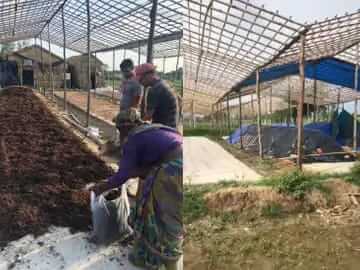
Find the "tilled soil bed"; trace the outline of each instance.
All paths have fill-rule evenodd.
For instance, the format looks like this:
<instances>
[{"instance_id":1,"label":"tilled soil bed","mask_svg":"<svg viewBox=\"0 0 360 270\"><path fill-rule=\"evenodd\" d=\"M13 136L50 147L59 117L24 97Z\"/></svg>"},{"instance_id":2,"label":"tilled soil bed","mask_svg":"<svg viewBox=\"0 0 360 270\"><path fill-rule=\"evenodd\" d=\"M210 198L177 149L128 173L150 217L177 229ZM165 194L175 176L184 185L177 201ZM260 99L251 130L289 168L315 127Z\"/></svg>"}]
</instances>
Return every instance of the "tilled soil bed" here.
<instances>
[{"instance_id":1,"label":"tilled soil bed","mask_svg":"<svg viewBox=\"0 0 360 270\"><path fill-rule=\"evenodd\" d=\"M89 151L83 143L71 131L67 130L35 95L30 89L13 88L4 90L0 94L0 228L0 246L4 246L10 241L17 239L29 233L37 235L45 233L50 225L71 227L75 230L88 230L91 220L91 215L89 207L89 194L82 190L87 183L96 181L108 177L112 172L103 161Z\"/></svg>"}]
</instances>

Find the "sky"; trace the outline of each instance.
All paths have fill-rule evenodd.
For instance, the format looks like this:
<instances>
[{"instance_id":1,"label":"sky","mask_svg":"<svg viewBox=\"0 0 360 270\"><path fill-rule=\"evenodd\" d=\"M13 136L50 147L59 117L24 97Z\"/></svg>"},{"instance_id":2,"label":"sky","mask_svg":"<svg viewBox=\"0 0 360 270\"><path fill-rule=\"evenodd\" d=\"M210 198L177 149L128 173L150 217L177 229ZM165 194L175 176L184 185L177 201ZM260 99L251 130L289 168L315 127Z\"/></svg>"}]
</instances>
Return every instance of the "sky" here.
<instances>
[{"instance_id":1,"label":"sky","mask_svg":"<svg viewBox=\"0 0 360 270\"><path fill-rule=\"evenodd\" d=\"M328 17L333 17L336 15L340 16L345 14L346 12L351 13L356 11L360 9L360 0L297 0L299 1L291 0L255 0L256 3L264 4L266 9L269 9L273 11L278 10L280 14L287 17L292 16L293 20L302 23L308 22L309 23L313 22L316 20L322 20Z\"/></svg>"}]
</instances>

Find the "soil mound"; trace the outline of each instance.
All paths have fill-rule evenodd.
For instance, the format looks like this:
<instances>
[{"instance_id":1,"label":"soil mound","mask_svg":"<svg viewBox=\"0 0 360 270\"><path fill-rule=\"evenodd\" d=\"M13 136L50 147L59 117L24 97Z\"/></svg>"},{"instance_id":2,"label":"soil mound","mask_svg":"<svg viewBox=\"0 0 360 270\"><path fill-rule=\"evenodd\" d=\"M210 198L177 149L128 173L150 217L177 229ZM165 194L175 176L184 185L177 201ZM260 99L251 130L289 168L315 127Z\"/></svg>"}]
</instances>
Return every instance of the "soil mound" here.
<instances>
[{"instance_id":1,"label":"soil mound","mask_svg":"<svg viewBox=\"0 0 360 270\"><path fill-rule=\"evenodd\" d=\"M0 203L0 245L4 245L8 242L19 238L29 233L38 234L45 232L50 225L65 226L78 230L87 230L91 221L89 206L89 194L81 190L87 183L97 181L111 175L112 171L104 162L90 152L86 147L71 131L67 130L35 95L30 89L20 88L11 88L3 90L0 94L0 186L1 190Z\"/></svg>"},{"instance_id":2,"label":"soil mound","mask_svg":"<svg viewBox=\"0 0 360 270\"><path fill-rule=\"evenodd\" d=\"M315 190L305 196L304 200L298 200L290 195L278 193L275 189L268 187L248 187L228 188L220 190L216 192L205 195L206 204L210 211L217 212L227 212L242 213L251 212L256 215L261 215L264 208L274 205L279 207L283 213L292 213L302 211L311 211L317 209L323 209L343 206L343 208L354 206L354 201L351 199L349 194L360 194L360 188L342 180L332 180L324 183L324 186L327 192L323 192Z\"/></svg>"}]
</instances>

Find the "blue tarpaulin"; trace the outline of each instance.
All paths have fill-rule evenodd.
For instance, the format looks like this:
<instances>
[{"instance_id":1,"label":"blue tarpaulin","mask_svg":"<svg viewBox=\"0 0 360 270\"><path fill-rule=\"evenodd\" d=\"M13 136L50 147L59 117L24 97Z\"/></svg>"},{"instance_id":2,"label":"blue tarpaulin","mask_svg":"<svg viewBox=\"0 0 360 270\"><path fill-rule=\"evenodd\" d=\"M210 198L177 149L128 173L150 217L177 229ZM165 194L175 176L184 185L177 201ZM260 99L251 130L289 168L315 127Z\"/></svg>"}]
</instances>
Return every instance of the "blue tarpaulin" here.
<instances>
[{"instance_id":1,"label":"blue tarpaulin","mask_svg":"<svg viewBox=\"0 0 360 270\"><path fill-rule=\"evenodd\" d=\"M315 79L336 85L349 88L354 89L355 81L355 65L335 58L324 58L324 59L313 61L307 61L305 65L305 77L311 79ZM274 80L291 75L295 75L299 74L299 67L298 63L290 63L265 69L260 72L260 82L265 82ZM255 85L256 83L256 73L252 73L250 77L241 83L236 86L237 89L248 86ZM360 91L360 83L357 90ZM359 79L360 77L360 69L359 71Z\"/></svg>"}]
</instances>

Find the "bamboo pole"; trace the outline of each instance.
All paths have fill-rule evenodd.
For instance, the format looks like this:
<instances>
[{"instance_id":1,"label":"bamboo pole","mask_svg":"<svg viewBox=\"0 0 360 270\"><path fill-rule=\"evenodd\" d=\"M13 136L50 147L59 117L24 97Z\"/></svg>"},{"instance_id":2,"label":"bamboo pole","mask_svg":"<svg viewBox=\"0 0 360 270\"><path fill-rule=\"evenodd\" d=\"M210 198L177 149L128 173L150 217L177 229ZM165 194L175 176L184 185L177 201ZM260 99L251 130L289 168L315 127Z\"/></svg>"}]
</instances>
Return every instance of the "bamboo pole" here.
<instances>
[{"instance_id":1,"label":"bamboo pole","mask_svg":"<svg viewBox=\"0 0 360 270\"><path fill-rule=\"evenodd\" d=\"M227 117L227 125L228 133L230 133L231 127L230 111L229 100L229 96L227 96L226 104L227 114L226 113Z\"/></svg>"},{"instance_id":2,"label":"bamboo pole","mask_svg":"<svg viewBox=\"0 0 360 270\"><path fill-rule=\"evenodd\" d=\"M150 14L150 25L148 42L147 53L147 63L152 63L153 61L153 41L155 28L157 13L158 0L152 0L152 8Z\"/></svg>"},{"instance_id":3,"label":"bamboo pole","mask_svg":"<svg viewBox=\"0 0 360 270\"><path fill-rule=\"evenodd\" d=\"M88 61L87 66L88 87L87 109L86 126L89 127L90 121L90 111L91 93L91 50L90 45L91 47L90 40L90 29L91 25L90 10L90 0L86 0L87 10L87 63Z\"/></svg>"},{"instance_id":4,"label":"bamboo pole","mask_svg":"<svg viewBox=\"0 0 360 270\"><path fill-rule=\"evenodd\" d=\"M140 65L141 61L141 44L139 41L138 48L138 65Z\"/></svg>"},{"instance_id":5,"label":"bamboo pole","mask_svg":"<svg viewBox=\"0 0 360 270\"><path fill-rule=\"evenodd\" d=\"M64 8L62 8L62 17L63 43L63 57L64 61L63 70L64 88L64 110L66 114L68 112L67 101L67 97L66 72L66 38L65 23L64 12Z\"/></svg>"},{"instance_id":6,"label":"bamboo pole","mask_svg":"<svg viewBox=\"0 0 360 270\"><path fill-rule=\"evenodd\" d=\"M239 127L241 130L242 126L242 97L240 91L239 92ZM240 138L240 148L243 149L243 139L241 135Z\"/></svg>"},{"instance_id":7,"label":"bamboo pole","mask_svg":"<svg viewBox=\"0 0 360 270\"><path fill-rule=\"evenodd\" d=\"M358 112L358 100L359 99L355 98L354 111L354 115L353 134L353 150L356 151L357 151L357 133L358 125L357 127L358 118L357 120ZM358 92L359 88L358 86L359 82L359 42L356 47L356 57L355 76L354 81L355 91Z\"/></svg>"},{"instance_id":8,"label":"bamboo pole","mask_svg":"<svg viewBox=\"0 0 360 270\"><path fill-rule=\"evenodd\" d=\"M194 104L194 100L192 100L191 106L192 120L192 125L194 129L195 127L195 114L194 110L195 112Z\"/></svg>"},{"instance_id":9,"label":"bamboo pole","mask_svg":"<svg viewBox=\"0 0 360 270\"><path fill-rule=\"evenodd\" d=\"M288 77L288 107L287 122L287 127L289 127L291 122L291 92L290 77Z\"/></svg>"},{"instance_id":10,"label":"bamboo pole","mask_svg":"<svg viewBox=\"0 0 360 270\"><path fill-rule=\"evenodd\" d=\"M274 123L273 122L272 120L273 108L273 89L271 84L270 91L270 105L269 103L270 109L269 107L270 115L270 124Z\"/></svg>"},{"instance_id":11,"label":"bamboo pole","mask_svg":"<svg viewBox=\"0 0 360 270\"><path fill-rule=\"evenodd\" d=\"M315 123L317 120L317 112L318 114L317 105L317 83L316 74L315 72L315 77L313 87L314 87L313 92L313 101L314 107L313 122Z\"/></svg>"},{"instance_id":12,"label":"bamboo pole","mask_svg":"<svg viewBox=\"0 0 360 270\"><path fill-rule=\"evenodd\" d=\"M181 79L180 77L179 66L179 62L181 50L181 39L179 39L178 50L177 54L176 69L176 77L178 78L175 78L179 80Z\"/></svg>"},{"instance_id":13,"label":"bamboo pole","mask_svg":"<svg viewBox=\"0 0 360 270\"><path fill-rule=\"evenodd\" d=\"M51 58L52 58L50 37L50 22L48 25L48 40L49 56L49 67L51 90L51 98L53 101L54 97L54 87L53 76L52 63Z\"/></svg>"},{"instance_id":14,"label":"bamboo pole","mask_svg":"<svg viewBox=\"0 0 360 270\"><path fill-rule=\"evenodd\" d=\"M42 37L42 33L40 33L40 44L41 60L40 68L41 72L41 83L42 81L40 88L41 90L41 86L44 86L44 82L43 84L44 78L44 74L43 70L44 72L43 65L43 46ZM44 94L45 96L45 91Z\"/></svg>"},{"instance_id":15,"label":"bamboo pole","mask_svg":"<svg viewBox=\"0 0 360 270\"><path fill-rule=\"evenodd\" d=\"M262 135L262 130L261 123L262 125L261 114L261 108L260 83L260 73L258 68L256 71L256 85L257 103L257 123L258 135L259 151L259 155L262 160L263 158L263 154Z\"/></svg>"},{"instance_id":16,"label":"bamboo pole","mask_svg":"<svg viewBox=\"0 0 360 270\"><path fill-rule=\"evenodd\" d=\"M300 92L298 108L298 118L297 116L298 122L298 131L297 152L297 165L300 170L302 170L303 154L303 121L303 107L304 103L305 87L305 35L301 35L301 40L300 38L301 43L299 64L300 76Z\"/></svg>"},{"instance_id":17,"label":"bamboo pole","mask_svg":"<svg viewBox=\"0 0 360 270\"><path fill-rule=\"evenodd\" d=\"M113 51L113 65L112 80L113 87L112 96L112 103L114 103L115 87L115 48Z\"/></svg>"},{"instance_id":18,"label":"bamboo pole","mask_svg":"<svg viewBox=\"0 0 360 270\"><path fill-rule=\"evenodd\" d=\"M96 98L97 82L97 54L95 51L94 58L95 56L94 62L94 66L95 70L94 75L94 82L95 80L94 87L94 97Z\"/></svg>"}]
</instances>

